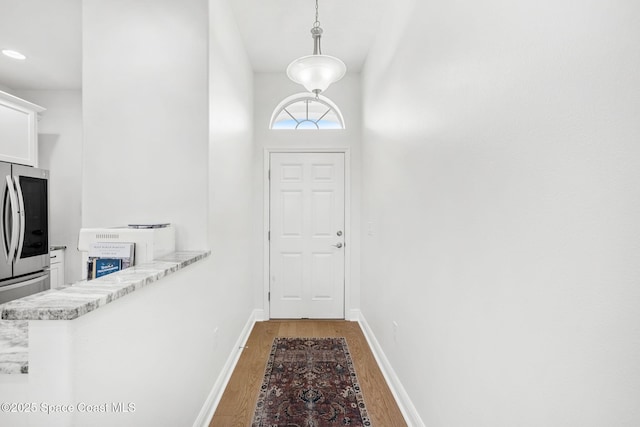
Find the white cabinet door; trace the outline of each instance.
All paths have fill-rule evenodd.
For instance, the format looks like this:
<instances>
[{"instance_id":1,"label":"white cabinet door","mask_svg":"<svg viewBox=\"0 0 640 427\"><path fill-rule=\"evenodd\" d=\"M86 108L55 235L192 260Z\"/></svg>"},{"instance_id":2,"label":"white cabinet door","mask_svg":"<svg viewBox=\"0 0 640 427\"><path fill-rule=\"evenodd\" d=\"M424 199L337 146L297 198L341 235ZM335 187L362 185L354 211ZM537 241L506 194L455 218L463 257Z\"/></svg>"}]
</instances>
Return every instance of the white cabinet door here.
<instances>
[{"instance_id":1,"label":"white cabinet door","mask_svg":"<svg viewBox=\"0 0 640 427\"><path fill-rule=\"evenodd\" d=\"M60 279L59 275L60 271L60 267L56 265L51 265L50 268L50 289L56 289L60 287Z\"/></svg>"},{"instance_id":2,"label":"white cabinet door","mask_svg":"<svg viewBox=\"0 0 640 427\"><path fill-rule=\"evenodd\" d=\"M345 164L344 153L271 153L270 203L270 318L344 318L345 240Z\"/></svg>"},{"instance_id":3,"label":"white cabinet door","mask_svg":"<svg viewBox=\"0 0 640 427\"><path fill-rule=\"evenodd\" d=\"M0 92L0 161L3 161L37 167L37 118L38 113L44 111L43 108L13 96L4 92Z\"/></svg>"},{"instance_id":4,"label":"white cabinet door","mask_svg":"<svg viewBox=\"0 0 640 427\"><path fill-rule=\"evenodd\" d=\"M57 249L50 252L50 288L55 289L65 285L65 274L64 270L65 268L64 253L64 249Z\"/></svg>"}]
</instances>

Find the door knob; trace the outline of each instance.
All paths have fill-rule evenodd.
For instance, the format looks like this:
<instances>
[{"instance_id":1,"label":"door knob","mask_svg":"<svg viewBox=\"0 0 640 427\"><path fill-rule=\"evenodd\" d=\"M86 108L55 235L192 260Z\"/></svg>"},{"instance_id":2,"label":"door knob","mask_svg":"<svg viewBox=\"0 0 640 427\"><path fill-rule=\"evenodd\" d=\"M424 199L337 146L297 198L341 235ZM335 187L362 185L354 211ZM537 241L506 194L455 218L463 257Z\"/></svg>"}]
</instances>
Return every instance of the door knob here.
<instances>
[{"instance_id":1,"label":"door knob","mask_svg":"<svg viewBox=\"0 0 640 427\"><path fill-rule=\"evenodd\" d=\"M331 245L339 249L343 247L343 244L340 242L335 245Z\"/></svg>"}]
</instances>

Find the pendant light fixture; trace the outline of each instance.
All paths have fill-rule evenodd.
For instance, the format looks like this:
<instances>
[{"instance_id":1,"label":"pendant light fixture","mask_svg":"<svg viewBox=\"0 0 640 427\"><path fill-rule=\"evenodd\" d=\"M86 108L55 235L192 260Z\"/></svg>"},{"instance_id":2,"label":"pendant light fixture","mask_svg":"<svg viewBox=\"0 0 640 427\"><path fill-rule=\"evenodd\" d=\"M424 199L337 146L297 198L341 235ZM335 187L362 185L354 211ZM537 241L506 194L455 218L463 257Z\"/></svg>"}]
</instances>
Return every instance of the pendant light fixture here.
<instances>
[{"instance_id":1,"label":"pendant light fixture","mask_svg":"<svg viewBox=\"0 0 640 427\"><path fill-rule=\"evenodd\" d=\"M304 56L293 61L287 68L287 74L290 79L295 82L303 85L309 92L313 92L317 96L326 89L330 84L339 80L346 74L346 66L343 61L332 56L322 54L321 49L321 37L323 32L318 17L318 0L315 0L316 10L315 17L315 21L311 29L311 33L314 40L314 51L312 55Z\"/></svg>"}]
</instances>

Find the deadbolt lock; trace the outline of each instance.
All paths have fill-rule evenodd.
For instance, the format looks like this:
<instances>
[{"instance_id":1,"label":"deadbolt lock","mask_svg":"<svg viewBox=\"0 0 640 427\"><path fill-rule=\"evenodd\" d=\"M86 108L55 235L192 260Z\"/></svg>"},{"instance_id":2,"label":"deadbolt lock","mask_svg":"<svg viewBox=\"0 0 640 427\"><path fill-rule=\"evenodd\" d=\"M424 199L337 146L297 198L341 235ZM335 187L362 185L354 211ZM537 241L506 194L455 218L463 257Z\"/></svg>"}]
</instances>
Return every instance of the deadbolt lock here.
<instances>
[{"instance_id":1,"label":"deadbolt lock","mask_svg":"<svg viewBox=\"0 0 640 427\"><path fill-rule=\"evenodd\" d=\"M341 231L337 231L337 236L342 236L343 232Z\"/></svg>"}]
</instances>

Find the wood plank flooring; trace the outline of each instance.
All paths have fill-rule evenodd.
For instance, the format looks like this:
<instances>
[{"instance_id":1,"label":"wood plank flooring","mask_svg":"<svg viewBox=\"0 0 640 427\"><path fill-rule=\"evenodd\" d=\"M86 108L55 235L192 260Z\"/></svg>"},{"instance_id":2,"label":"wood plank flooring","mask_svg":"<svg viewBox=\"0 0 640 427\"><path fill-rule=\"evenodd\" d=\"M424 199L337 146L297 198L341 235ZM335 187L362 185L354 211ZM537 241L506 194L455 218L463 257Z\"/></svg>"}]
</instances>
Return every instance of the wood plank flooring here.
<instances>
[{"instance_id":1,"label":"wood plank flooring","mask_svg":"<svg viewBox=\"0 0 640 427\"><path fill-rule=\"evenodd\" d=\"M357 322L342 321L292 320L272 320L255 324L242 354L210 423L210 427L243 427L250 426L252 420L259 389L262 382L267 359L274 337L346 337L371 421L374 427L400 427L407 426L377 364L365 338Z\"/></svg>"}]
</instances>

